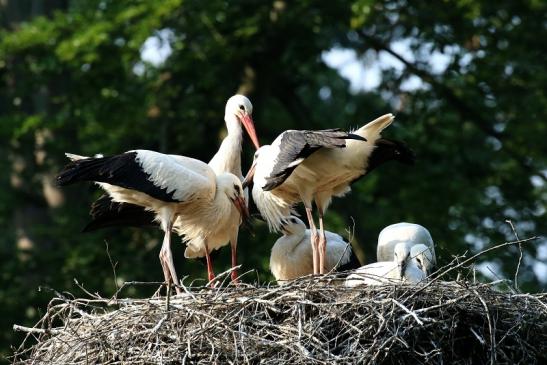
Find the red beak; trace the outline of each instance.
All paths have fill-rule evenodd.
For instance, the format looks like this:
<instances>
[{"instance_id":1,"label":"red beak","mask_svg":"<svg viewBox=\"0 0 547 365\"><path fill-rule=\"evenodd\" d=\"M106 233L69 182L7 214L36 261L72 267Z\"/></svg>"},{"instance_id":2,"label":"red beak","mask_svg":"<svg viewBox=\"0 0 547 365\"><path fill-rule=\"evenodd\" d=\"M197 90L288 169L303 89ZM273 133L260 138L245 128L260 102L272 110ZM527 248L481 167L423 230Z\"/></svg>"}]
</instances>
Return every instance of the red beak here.
<instances>
[{"instance_id":1,"label":"red beak","mask_svg":"<svg viewBox=\"0 0 547 365\"><path fill-rule=\"evenodd\" d=\"M252 181L254 177L256 166L256 160L255 160L250 168L247 173L242 183L242 186L244 189L248 187Z\"/></svg>"},{"instance_id":2,"label":"red beak","mask_svg":"<svg viewBox=\"0 0 547 365\"><path fill-rule=\"evenodd\" d=\"M244 197L238 197L233 200L233 203L239 212L241 216L243 226L245 226L245 227L250 225L249 223L251 219L249 211L247 207L246 201Z\"/></svg>"},{"instance_id":3,"label":"red beak","mask_svg":"<svg viewBox=\"0 0 547 365\"><path fill-rule=\"evenodd\" d=\"M240 114L240 119L248 134L256 148L256 149L260 148L260 146L256 132L253 120L251 116L245 113Z\"/></svg>"}]
</instances>

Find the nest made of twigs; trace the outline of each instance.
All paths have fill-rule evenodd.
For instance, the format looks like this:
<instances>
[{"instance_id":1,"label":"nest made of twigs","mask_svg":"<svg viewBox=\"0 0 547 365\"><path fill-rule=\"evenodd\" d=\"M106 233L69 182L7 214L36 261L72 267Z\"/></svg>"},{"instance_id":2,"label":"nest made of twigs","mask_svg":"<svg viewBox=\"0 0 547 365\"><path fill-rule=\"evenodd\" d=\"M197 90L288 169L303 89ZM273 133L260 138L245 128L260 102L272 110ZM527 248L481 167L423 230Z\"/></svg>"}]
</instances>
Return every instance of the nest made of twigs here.
<instances>
[{"instance_id":1,"label":"nest made of twigs","mask_svg":"<svg viewBox=\"0 0 547 365\"><path fill-rule=\"evenodd\" d=\"M335 285L336 278L303 278L280 287L230 286L217 289L185 287L186 294L168 298L133 299L71 298L60 296L52 300L44 317L34 328L18 327L29 334L14 356L14 363L28 364L49 363L59 364L218 363L272 363L276 364L349 363L439 363L462 364L499 363L547 363L547 294L520 294L496 291L491 285L450 282L432 282L415 286L407 285L391 285L351 288Z\"/></svg>"}]
</instances>

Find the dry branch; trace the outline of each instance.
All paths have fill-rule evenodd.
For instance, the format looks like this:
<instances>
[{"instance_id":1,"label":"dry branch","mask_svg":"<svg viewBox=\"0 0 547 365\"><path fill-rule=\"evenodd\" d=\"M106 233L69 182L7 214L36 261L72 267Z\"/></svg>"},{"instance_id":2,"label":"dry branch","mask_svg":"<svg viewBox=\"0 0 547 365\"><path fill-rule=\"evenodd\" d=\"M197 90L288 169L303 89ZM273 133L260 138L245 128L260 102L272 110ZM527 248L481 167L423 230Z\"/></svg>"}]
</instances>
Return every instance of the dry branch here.
<instances>
[{"instance_id":1,"label":"dry branch","mask_svg":"<svg viewBox=\"0 0 547 365\"><path fill-rule=\"evenodd\" d=\"M374 363L449 363L453 364L510 363L541 363L546 360L547 328L547 295L502 293L490 285L438 281L417 287L408 285L347 288L335 284L340 280L330 275L329 279L303 278L281 287L230 286L218 289L185 287L185 294L171 297L168 309L165 298L135 299L53 298L43 319L33 329L17 326L15 330L26 332L28 337L15 354L14 363L22 364L157 363L264 363L287 364Z\"/></svg>"}]
</instances>

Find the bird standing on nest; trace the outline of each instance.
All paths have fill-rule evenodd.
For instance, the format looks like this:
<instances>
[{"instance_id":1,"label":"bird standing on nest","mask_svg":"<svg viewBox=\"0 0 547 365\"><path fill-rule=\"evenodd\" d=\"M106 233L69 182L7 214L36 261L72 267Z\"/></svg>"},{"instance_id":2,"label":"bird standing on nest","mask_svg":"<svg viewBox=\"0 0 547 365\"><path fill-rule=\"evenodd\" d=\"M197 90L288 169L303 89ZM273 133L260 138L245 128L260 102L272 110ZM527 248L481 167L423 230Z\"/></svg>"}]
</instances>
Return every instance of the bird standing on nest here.
<instances>
[{"instance_id":1,"label":"bird standing on nest","mask_svg":"<svg viewBox=\"0 0 547 365\"><path fill-rule=\"evenodd\" d=\"M208 275L211 280L213 275L209 254L210 250L209 246L219 241L227 242L230 238L231 207L235 206L243 220L247 220L249 216L240 179L231 173L216 174L205 162L182 156L168 155L146 150L135 150L113 156L81 159L70 162L57 177L58 184L63 186L83 181L97 182L109 195L114 202L139 205L155 213L156 217L165 233L160 255L160 259L166 283L173 282L178 294L180 289L171 251L171 232L176 219L185 227L184 235L188 246L198 250L203 250L207 260Z\"/></svg>"},{"instance_id":2,"label":"bird standing on nest","mask_svg":"<svg viewBox=\"0 0 547 365\"><path fill-rule=\"evenodd\" d=\"M323 225L323 216L330 203L333 196L343 196L351 190L350 185L383 163L394 160L409 164L414 162L414 153L402 142L381 138L380 132L391 124L394 118L392 114L386 114L369 123L352 133L348 133L337 129L318 131L308 131L288 130L278 136L271 145L263 145L255 154L255 159L244 181L244 186L254 180L253 198L261 214L266 219L271 231L280 231L283 220L291 214L293 206L299 202L304 203L311 233L314 274L326 273L326 236ZM319 232L317 232L312 212L312 205L314 201L319 215Z\"/></svg>"}]
</instances>

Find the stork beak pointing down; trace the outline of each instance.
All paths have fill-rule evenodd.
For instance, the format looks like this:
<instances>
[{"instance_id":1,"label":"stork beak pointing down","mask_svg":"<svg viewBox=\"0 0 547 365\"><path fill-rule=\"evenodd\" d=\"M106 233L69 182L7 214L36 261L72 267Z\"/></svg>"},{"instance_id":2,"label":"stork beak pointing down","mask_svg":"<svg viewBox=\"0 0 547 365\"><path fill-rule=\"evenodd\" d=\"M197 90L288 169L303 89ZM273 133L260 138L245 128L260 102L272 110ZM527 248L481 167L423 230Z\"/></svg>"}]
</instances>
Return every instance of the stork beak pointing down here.
<instances>
[{"instance_id":1,"label":"stork beak pointing down","mask_svg":"<svg viewBox=\"0 0 547 365\"><path fill-rule=\"evenodd\" d=\"M399 277L402 281L404 279L404 275L406 270L406 261L404 262L398 266L399 273Z\"/></svg>"},{"instance_id":2,"label":"stork beak pointing down","mask_svg":"<svg viewBox=\"0 0 547 365\"><path fill-rule=\"evenodd\" d=\"M236 197L233 201L233 203L238 210L241 216L243 226L248 227L250 226L250 221L251 219L249 211L244 197Z\"/></svg>"},{"instance_id":3,"label":"stork beak pointing down","mask_svg":"<svg viewBox=\"0 0 547 365\"><path fill-rule=\"evenodd\" d=\"M244 189L248 187L253 179L255 173L256 167L256 160L255 160L249 170L242 183L242 186Z\"/></svg>"},{"instance_id":4,"label":"stork beak pointing down","mask_svg":"<svg viewBox=\"0 0 547 365\"><path fill-rule=\"evenodd\" d=\"M240 113L240 119L248 134L256 148L256 149L260 148L260 147L257 135L255 130L254 123L252 117L245 112Z\"/></svg>"}]
</instances>

